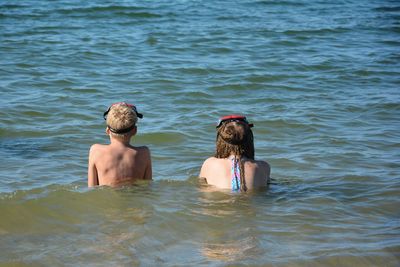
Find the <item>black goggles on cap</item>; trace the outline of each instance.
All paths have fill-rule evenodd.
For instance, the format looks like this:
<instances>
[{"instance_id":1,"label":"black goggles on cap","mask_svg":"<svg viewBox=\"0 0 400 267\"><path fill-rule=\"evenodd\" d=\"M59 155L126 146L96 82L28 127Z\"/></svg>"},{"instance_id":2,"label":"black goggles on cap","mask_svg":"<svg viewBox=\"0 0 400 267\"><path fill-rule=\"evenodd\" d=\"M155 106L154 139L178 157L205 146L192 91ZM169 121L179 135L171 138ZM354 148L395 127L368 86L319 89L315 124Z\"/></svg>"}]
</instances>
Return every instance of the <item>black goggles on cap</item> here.
<instances>
[{"instance_id":1,"label":"black goggles on cap","mask_svg":"<svg viewBox=\"0 0 400 267\"><path fill-rule=\"evenodd\" d=\"M119 103L114 103L107 109L108 110L104 112L103 117L105 121L107 118L107 116L112 106L117 105L124 105L129 107L132 108L132 109L135 113L138 118L143 118L143 114L137 112L136 106L135 105L124 102L117 102Z\"/></svg>"}]
</instances>

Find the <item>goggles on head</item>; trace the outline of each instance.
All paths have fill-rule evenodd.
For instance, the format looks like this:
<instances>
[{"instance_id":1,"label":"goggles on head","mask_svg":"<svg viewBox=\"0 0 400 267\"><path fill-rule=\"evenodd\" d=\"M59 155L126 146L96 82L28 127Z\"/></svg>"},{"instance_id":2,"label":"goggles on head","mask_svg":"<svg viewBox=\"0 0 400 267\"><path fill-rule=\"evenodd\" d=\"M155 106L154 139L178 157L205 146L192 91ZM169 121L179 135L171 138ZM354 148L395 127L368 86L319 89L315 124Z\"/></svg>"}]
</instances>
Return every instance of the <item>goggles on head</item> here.
<instances>
[{"instance_id":1,"label":"goggles on head","mask_svg":"<svg viewBox=\"0 0 400 267\"><path fill-rule=\"evenodd\" d=\"M233 121L242 122L246 123L250 128L254 126L253 124L248 122L245 116L239 115L227 115L222 117L218 120L216 128L218 128L225 122L229 122Z\"/></svg>"},{"instance_id":2,"label":"goggles on head","mask_svg":"<svg viewBox=\"0 0 400 267\"><path fill-rule=\"evenodd\" d=\"M124 105L130 107L134 111L138 118L143 118L143 114L137 112L136 106L132 104L129 104L125 102L117 102L119 103L114 103L107 109L108 110L104 112L103 117L105 121L107 118L107 116L112 106L117 105Z\"/></svg>"}]
</instances>

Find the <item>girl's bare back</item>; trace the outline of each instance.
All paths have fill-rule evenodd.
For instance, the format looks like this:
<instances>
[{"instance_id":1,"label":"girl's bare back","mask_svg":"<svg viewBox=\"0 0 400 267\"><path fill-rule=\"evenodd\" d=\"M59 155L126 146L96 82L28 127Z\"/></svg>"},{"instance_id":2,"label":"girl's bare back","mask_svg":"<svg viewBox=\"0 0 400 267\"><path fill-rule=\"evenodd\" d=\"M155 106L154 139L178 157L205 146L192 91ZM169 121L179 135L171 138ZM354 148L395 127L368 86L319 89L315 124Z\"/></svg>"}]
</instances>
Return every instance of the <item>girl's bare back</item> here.
<instances>
[{"instance_id":1,"label":"girl's bare back","mask_svg":"<svg viewBox=\"0 0 400 267\"><path fill-rule=\"evenodd\" d=\"M219 188L224 189L231 189L231 179L232 163L230 158L220 158L210 157L204 162L200 172L200 177L206 178L208 184L213 185ZM257 160L243 159L244 168L246 185L248 189L254 189L267 186L269 182L270 172L270 167L268 163L264 161Z\"/></svg>"}]
</instances>

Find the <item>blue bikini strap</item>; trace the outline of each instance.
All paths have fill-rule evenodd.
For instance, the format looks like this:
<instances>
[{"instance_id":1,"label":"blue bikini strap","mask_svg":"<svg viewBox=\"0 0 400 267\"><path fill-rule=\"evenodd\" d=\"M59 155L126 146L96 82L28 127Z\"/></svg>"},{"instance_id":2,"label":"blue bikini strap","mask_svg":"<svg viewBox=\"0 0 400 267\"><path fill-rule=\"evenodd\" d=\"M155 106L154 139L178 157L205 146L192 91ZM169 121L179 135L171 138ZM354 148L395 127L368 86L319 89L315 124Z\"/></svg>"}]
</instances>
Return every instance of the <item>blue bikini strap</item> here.
<instances>
[{"instance_id":1,"label":"blue bikini strap","mask_svg":"<svg viewBox=\"0 0 400 267\"><path fill-rule=\"evenodd\" d=\"M241 184L240 181L241 181L240 172L239 160L235 157L234 156L231 160L231 179L232 191L239 191L240 189Z\"/></svg>"}]
</instances>

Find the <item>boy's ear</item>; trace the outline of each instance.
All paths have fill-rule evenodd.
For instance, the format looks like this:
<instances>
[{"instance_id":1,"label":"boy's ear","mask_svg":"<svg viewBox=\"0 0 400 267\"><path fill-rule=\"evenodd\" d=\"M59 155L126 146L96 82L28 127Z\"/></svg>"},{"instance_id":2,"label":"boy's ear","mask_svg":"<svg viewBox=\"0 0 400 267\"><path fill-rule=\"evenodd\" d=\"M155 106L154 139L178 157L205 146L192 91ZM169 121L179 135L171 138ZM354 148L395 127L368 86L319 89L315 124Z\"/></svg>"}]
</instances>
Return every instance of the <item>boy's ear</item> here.
<instances>
[{"instance_id":1,"label":"boy's ear","mask_svg":"<svg viewBox=\"0 0 400 267\"><path fill-rule=\"evenodd\" d=\"M110 131L108 125L105 130L106 134L109 135L110 135Z\"/></svg>"},{"instance_id":2,"label":"boy's ear","mask_svg":"<svg viewBox=\"0 0 400 267\"><path fill-rule=\"evenodd\" d=\"M135 126L132 130L132 136L136 135L137 131L137 126Z\"/></svg>"}]
</instances>

